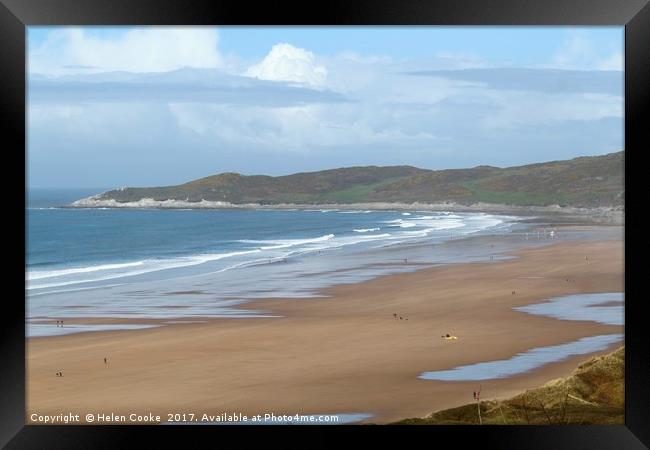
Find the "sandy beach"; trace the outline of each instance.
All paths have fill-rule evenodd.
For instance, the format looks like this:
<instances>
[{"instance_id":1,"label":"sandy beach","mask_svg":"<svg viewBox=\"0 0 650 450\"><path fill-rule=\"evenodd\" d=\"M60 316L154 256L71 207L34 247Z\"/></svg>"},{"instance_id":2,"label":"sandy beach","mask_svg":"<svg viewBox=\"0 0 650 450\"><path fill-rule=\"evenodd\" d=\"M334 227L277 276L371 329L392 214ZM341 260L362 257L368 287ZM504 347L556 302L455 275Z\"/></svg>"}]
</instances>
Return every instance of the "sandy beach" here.
<instances>
[{"instance_id":1,"label":"sandy beach","mask_svg":"<svg viewBox=\"0 0 650 450\"><path fill-rule=\"evenodd\" d=\"M27 424L32 413L43 415L101 413L159 415L166 422L169 414L312 414L363 413L373 414L366 422L383 423L411 417L421 417L433 411L472 402L472 391L481 386L483 399L506 397L564 375L594 354L575 357L511 378L478 382L446 382L417 379L423 371L442 370L476 362L507 358L535 347L554 345L600 334L621 333L623 327L590 322L566 321L521 313L512 308L567 294L624 291L623 243L619 238L558 243L514 252L511 260L441 266L411 273L386 276L363 283L339 286L323 291L327 298L264 300L247 303L243 309L263 310L280 318L211 319L203 323L180 324L140 330L85 333L27 339ZM452 332L459 340L447 341L440 336ZM408 320L394 319L394 313ZM63 369L63 378L54 374Z\"/></svg>"}]
</instances>

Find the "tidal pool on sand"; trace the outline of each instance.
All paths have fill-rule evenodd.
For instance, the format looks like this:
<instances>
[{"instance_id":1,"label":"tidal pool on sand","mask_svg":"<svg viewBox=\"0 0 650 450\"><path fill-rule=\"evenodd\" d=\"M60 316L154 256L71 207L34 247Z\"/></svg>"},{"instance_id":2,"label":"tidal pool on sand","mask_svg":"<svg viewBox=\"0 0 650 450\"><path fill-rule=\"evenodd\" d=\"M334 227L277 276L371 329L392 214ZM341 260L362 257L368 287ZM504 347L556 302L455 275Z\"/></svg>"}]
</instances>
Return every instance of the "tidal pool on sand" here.
<instances>
[{"instance_id":1,"label":"tidal pool on sand","mask_svg":"<svg viewBox=\"0 0 650 450\"><path fill-rule=\"evenodd\" d=\"M467 381L495 379L508 377L539 368L547 364L564 360L572 356L582 355L604 350L610 345L623 339L623 334L610 334L587 337L571 342L553 346L535 348L516 355L509 359L483 362L469 365L461 366L448 370L425 372L418 377L421 379L448 381ZM608 325L624 325L624 295L621 291L611 293L579 294L557 297L541 303L514 308L515 310L534 315L539 315L564 320L591 321Z\"/></svg>"},{"instance_id":2,"label":"tidal pool on sand","mask_svg":"<svg viewBox=\"0 0 650 450\"><path fill-rule=\"evenodd\" d=\"M530 314L551 317L563 320L592 321L604 324L613 325L624 325L624 294L621 292L613 292L611 293L578 294L559 297L551 299L546 302L520 307L514 308L515 310L525 312ZM620 303L612 306L597 306L606 304L610 305L613 303Z\"/></svg>"},{"instance_id":3,"label":"tidal pool on sand","mask_svg":"<svg viewBox=\"0 0 650 450\"><path fill-rule=\"evenodd\" d=\"M505 378L535 369L547 364L564 360L572 356L583 355L606 349L610 345L623 339L623 334L610 334L583 338L576 341L553 346L538 347L516 355L509 359L484 362L462 366L448 370L425 372L417 378L423 379L445 381L474 381Z\"/></svg>"}]
</instances>

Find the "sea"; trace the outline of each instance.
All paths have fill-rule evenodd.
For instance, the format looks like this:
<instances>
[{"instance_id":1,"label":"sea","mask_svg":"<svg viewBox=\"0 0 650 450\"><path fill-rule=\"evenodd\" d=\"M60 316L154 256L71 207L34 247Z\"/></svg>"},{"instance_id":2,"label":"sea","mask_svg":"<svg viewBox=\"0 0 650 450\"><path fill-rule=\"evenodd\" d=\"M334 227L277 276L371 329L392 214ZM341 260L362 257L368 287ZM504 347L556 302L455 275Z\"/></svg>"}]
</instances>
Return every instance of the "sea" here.
<instances>
[{"instance_id":1,"label":"sea","mask_svg":"<svg viewBox=\"0 0 650 450\"><path fill-rule=\"evenodd\" d=\"M503 254L517 242L529 244L536 236L528 231L529 225L516 216L472 212L326 209L216 209L212 210L128 209L76 209L63 207L73 201L98 192L103 189L74 190L33 189L28 192L26 208L26 312L28 337L98 330L122 329L152 326L150 318L169 323L200 321L216 317L240 318L271 315L266 311L243 309L239 306L253 299L278 298L304 298L317 300L324 296L323 289L335 285L360 282L388 274L408 272L441 264L476 262L509 258ZM54 319L112 319L110 323L91 323L57 327ZM478 238L488 235L505 237L487 241Z\"/></svg>"}]
</instances>

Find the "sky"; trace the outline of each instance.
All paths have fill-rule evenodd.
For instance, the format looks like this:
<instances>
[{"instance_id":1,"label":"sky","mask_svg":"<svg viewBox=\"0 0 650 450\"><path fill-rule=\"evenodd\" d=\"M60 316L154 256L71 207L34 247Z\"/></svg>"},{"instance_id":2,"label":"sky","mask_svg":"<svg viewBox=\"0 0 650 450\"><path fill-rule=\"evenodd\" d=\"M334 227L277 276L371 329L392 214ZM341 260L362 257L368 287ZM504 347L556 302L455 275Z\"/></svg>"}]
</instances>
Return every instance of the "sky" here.
<instances>
[{"instance_id":1,"label":"sky","mask_svg":"<svg viewBox=\"0 0 650 450\"><path fill-rule=\"evenodd\" d=\"M276 175L359 165L410 165L431 169L471 167L478 165L508 166L613 152L623 149L623 27L381 27L28 27L28 113L27 179L29 187L69 188L172 185L223 172Z\"/></svg>"}]
</instances>

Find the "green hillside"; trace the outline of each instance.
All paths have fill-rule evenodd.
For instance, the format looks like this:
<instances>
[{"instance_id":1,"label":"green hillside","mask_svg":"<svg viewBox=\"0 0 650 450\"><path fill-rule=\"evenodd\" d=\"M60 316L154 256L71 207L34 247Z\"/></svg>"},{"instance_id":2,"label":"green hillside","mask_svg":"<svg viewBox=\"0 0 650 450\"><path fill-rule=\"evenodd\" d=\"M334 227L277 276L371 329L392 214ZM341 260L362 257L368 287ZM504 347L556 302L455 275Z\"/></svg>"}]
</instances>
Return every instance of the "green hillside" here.
<instances>
[{"instance_id":1,"label":"green hillside","mask_svg":"<svg viewBox=\"0 0 650 450\"><path fill-rule=\"evenodd\" d=\"M624 151L603 155L505 168L482 166L466 169L428 170L407 166L379 167L375 166L343 168L275 177L259 175L245 176L235 173L223 173L175 186L144 188L124 188L103 193L98 199L132 202L145 198L198 202L202 200L228 202L236 204L248 203L267 204L291 203L296 204L341 204L378 202L433 203L449 201L467 205L479 202L500 204L545 206L557 204L563 206L621 206L623 202L624 183L623 178Z\"/></svg>"}]
</instances>

